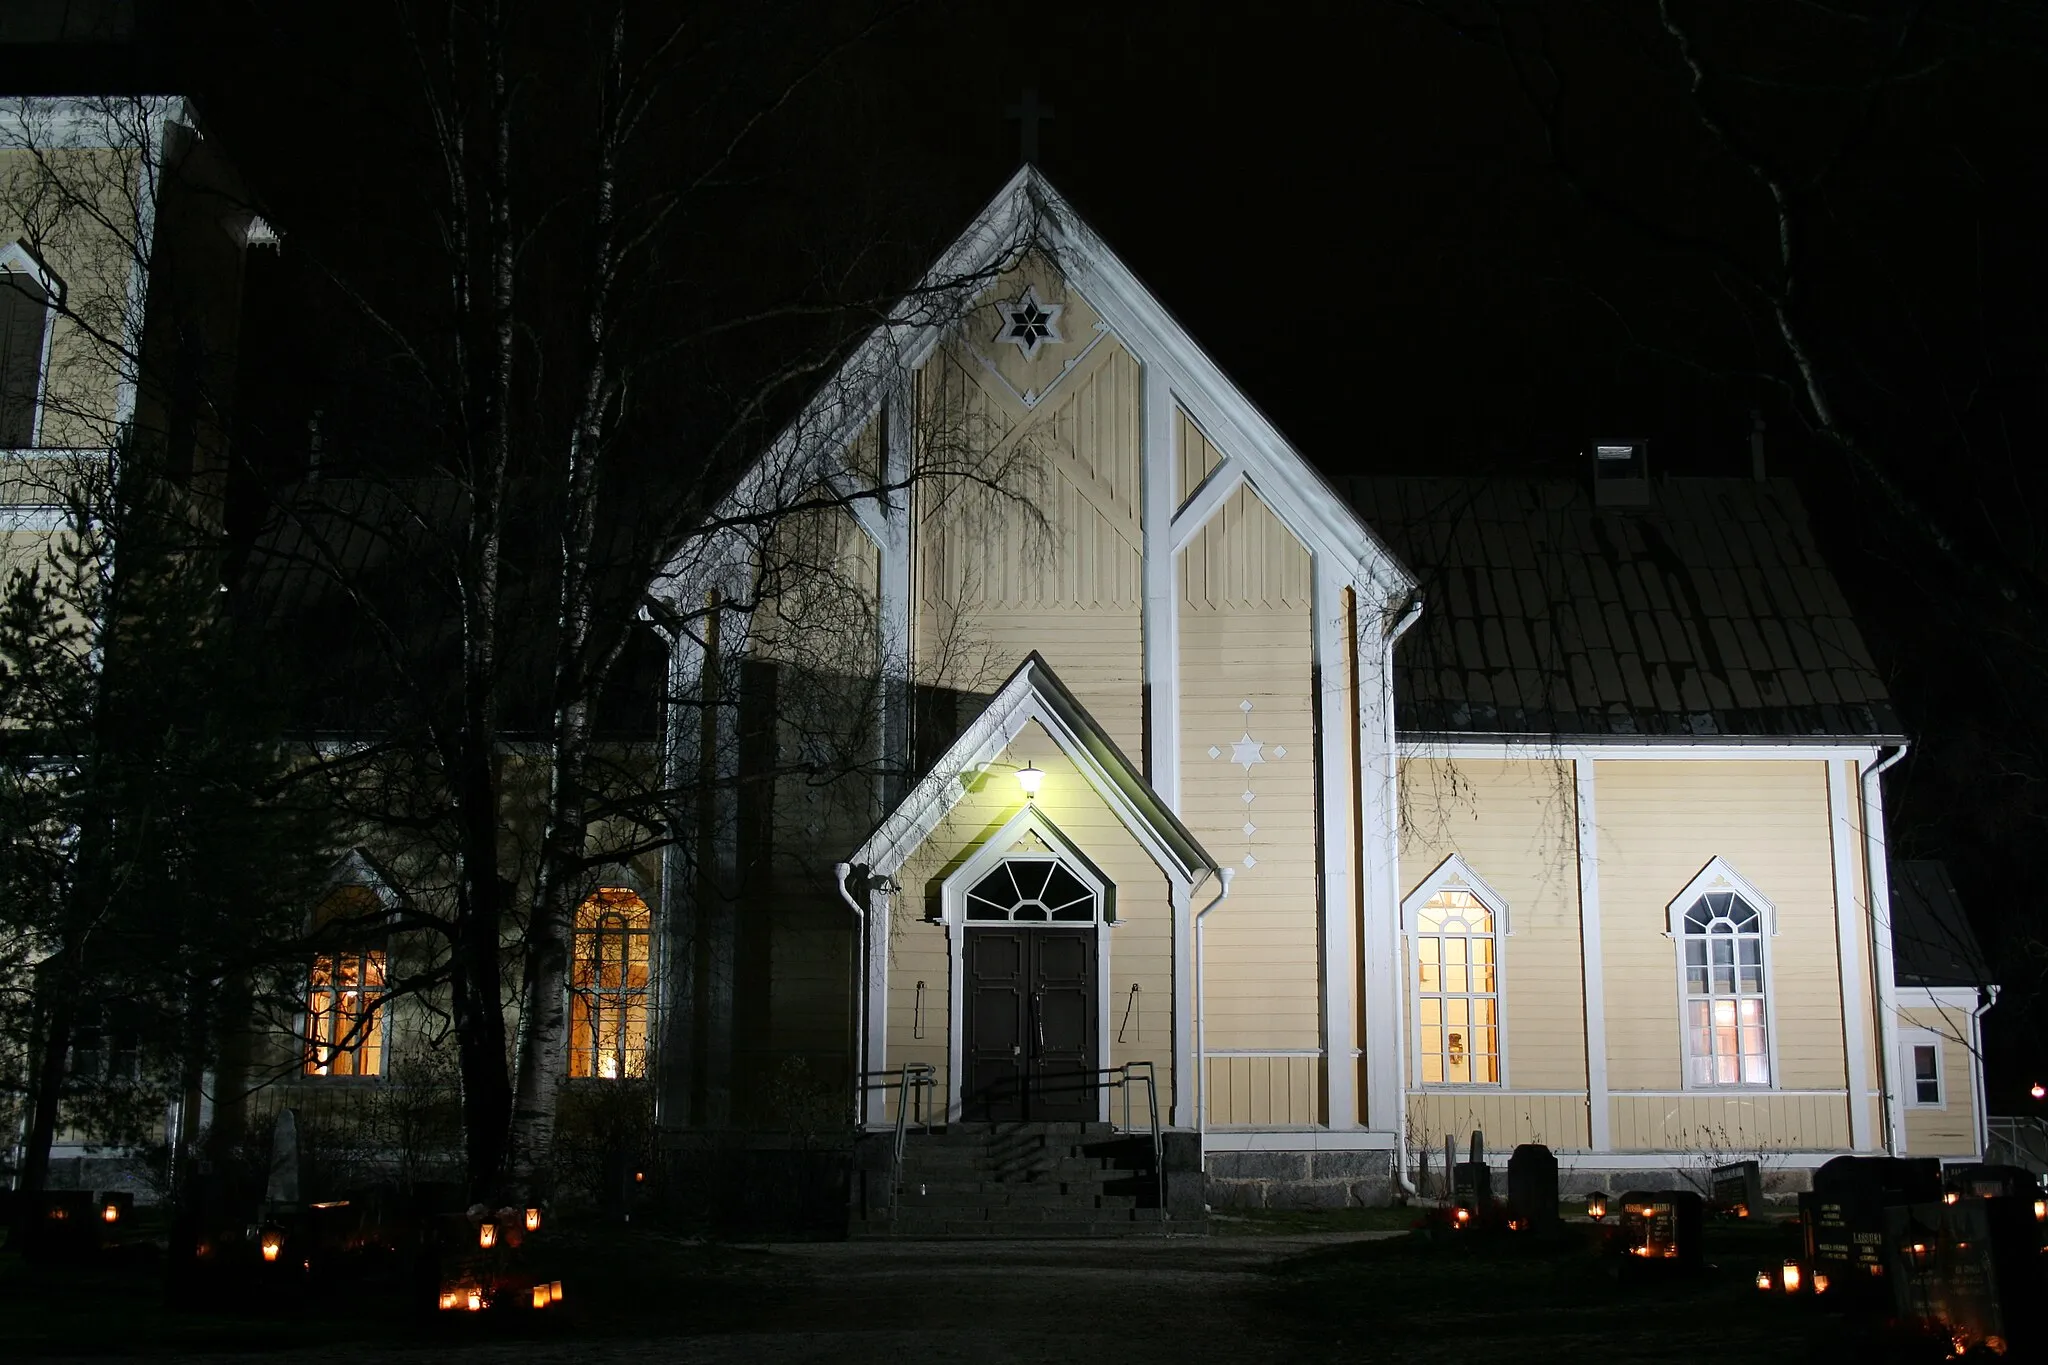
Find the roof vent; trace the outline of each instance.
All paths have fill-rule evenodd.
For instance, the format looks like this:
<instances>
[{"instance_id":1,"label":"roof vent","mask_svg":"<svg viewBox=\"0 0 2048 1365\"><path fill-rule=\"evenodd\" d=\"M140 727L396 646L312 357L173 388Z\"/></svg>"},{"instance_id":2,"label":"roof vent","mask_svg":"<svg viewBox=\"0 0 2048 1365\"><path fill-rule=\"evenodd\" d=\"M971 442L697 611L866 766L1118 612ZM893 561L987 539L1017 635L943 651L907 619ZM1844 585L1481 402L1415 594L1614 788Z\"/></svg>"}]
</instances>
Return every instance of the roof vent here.
<instances>
[{"instance_id":1,"label":"roof vent","mask_svg":"<svg viewBox=\"0 0 2048 1365\"><path fill-rule=\"evenodd\" d=\"M1595 506L1647 506L1651 503L1646 441L1597 441L1592 448L1594 468Z\"/></svg>"}]
</instances>

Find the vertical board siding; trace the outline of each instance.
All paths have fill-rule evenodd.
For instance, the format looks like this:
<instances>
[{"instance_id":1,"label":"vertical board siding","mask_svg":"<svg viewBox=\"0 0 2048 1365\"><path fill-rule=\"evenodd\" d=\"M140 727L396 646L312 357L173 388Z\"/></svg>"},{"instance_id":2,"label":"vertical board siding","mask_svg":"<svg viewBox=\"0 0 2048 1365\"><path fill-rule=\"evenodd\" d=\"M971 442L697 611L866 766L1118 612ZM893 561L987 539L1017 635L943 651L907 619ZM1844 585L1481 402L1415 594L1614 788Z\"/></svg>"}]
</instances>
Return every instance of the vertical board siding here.
<instances>
[{"instance_id":1,"label":"vertical board siding","mask_svg":"<svg viewBox=\"0 0 2048 1365\"><path fill-rule=\"evenodd\" d=\"M1845 1084L1841 989L1837 949L1826 763L1781 761L1609 761L1596 764L1610 1083L1616 1091L1684 1088L1677 943L1669 936L1667 906L1716 855L1724 859L1775 904L1778 932L1766 941L1768 1021L1777 1058L1776 1087L1795 1090L1841 1089Z\"/></svg>"},{"instance_id":2,"label":"vertical board siding","mask_svg":"<svg viewBox=\"0 0 2048 1365\"><path fill-rule=\"evenodd\" d=\"M1573 768L1567 760L1404 759L1399 766L1402 809L1400 888L1404 899L1454 852L1507 901L1509 933L1498 939L1504 1081L1513 1088L1536 1090L1582 1089L1587 1085ZM1401 1043L1413 1053L1414 967L1409 939L1404 933L1401 972L1407 1035Z\"/></svg>"},{"instance_id":3,"label":"vertical board siding","mask_svg":"<svg viewBox=\"0 0 2048 1365\"><path fill-rule=\"evenodd\" d=\"M1454 1138L1462 1160L1472 1131L1482 1132L1488 1152L1505 1152L1522 1143L1541 1143L1557 1150L1583 1150L1589 1145L1587 1109L1583 1095L1522 1095L1511 1092L1475 1090L1467 1094L1443 1090L1410 1093L1407 1110L1411 1143L1424 1150L1440 1154L1446 1137Z\"/></svg>"},{"instance_id":4,"label":"vertical board siding","mask_svg":"<svg viewBox=\"0 0 2048 1365\"><path fill-rule=\"evenodd\" d=\"M1781 1094L1762 1091L1750 1093L1671 1095L1614 1095L1611 1104L1613 1142L1617 1151L1682 1151L1739 1159L1746 1152L1793 1151L1824 1151L1849 1147L1848 1103L1843 1095Z\"/></svg>"},{"instance_id":5,"label":"vertical board siding","mask_svg":"<svg viewBox=\"0 0 2048 1365\"><path fill-rule=\"evenodd\" d=\"M1182 817L1218 862L1237 869L1230 899L1206 921L1204 1006L1207 1045L1214 1050L1315 1048L1321 1046L1321 958L1318 911L1318 832L1310 596L1310 556L1252 490L1242 490L1188 543L1179 566ZM1234 761L1234 746L1247 736L1262 746L1261 760L1247 768Z\"/></svg>"},{"instance_id":6,"label":"vertical board siding","mask_svg":"<svg viewBox=\"0 0 2048 1365\"><path fill-rule=\"evenodd\" d=\"M1000 471L1003 487L992 491L967 478L934 473L917 489L915 665L923 685L969 694L990 693L1033 649L1039 651L1126 753L1142 753L1143 706L1141 537L1139 527L1141 368L1114 340L1103 340L1086 363L1036 410L1020 413L1002 394L990 392L977 361L949 349L937 355L920 378L917 435L925 468ZM992 463L948 451L995 448Z\"/></svg>"},{"instance_id":7,"label":"vertical board siding","mask_svg":"<svg viewBox=\"0 0 2048 1365\"><path fill-rule=\"evenodd\" d=\"M1313 1126L1322 1122L1319 1056L1210 1056L1207 1068L1208 1123L1215 1127Z\"/></svg>"},{"instance_id":8,"label":"vertical board siding","mask_svg":"<svg viewBox=\"0 0 2048 1365\"><path fill-rule=\"evenodd\" d=\"M1904 1116L1908 1154L1915 1156L1978 1156L1978 1128L1973 1083L1976 1061L1968 1042L1972 1023L1966 1010L1902 1009L1899 1027L1926 1030L1938 1037L1941 1052L1943 1103L1940 1107L1913 1106L1914 1082L1910 1050L1912 1038L1901 1040L1902 1111Z\"/></svg>"},{"instance_id":9,"label":"vertical board siding","mask_svg":"<svg viewBox=\"0 0 2048 1365\"><path fill-rule=\"evenodd\" d=\"M1106 929L1102 942L1109 1001L1099 1029L1111 1067L1142 1059L1154 1063L1163 1114L1173 1092L1173 932L1171 895L1165 875L1040 726L1033 723L1017 736L1003 761L1020 765L1028 760L1046 773L1035 805L1090 859L1115 888L1116 923ZM1007 771L999 771L971 788L898 875L903 890L894 899L890 937L886 1069L899 1069L906 1061L930 1063L938 1073L941 1102L950 1089L949 1042L955 1016L950 991L952 959L946 926L925 921L926 908L938 909L942 883L1022 807L1021 796ZM925 981L925 1039L914 1039L915 983ZM1139 987L1138 1004L1122 1042L1117 1041L1131 984ZM1017 851L1043 849L1034 841ZM1114 1114L1121 1115L1120 1101L1111 1102Z\"/></svg>"},{"instance_id":10,"label":"vertical board siding","mask_svg":"<svg viewBox=\"0 0 2048 1365\"><path fill-rule=\"evenodd\" d=\"M1222 460L1221 454L1194 423L1183 413L1178 413L1177 418L1175 473L1173 501L1176 508L1182 505L1208 475Z\"/></svg>"}]
</instances>

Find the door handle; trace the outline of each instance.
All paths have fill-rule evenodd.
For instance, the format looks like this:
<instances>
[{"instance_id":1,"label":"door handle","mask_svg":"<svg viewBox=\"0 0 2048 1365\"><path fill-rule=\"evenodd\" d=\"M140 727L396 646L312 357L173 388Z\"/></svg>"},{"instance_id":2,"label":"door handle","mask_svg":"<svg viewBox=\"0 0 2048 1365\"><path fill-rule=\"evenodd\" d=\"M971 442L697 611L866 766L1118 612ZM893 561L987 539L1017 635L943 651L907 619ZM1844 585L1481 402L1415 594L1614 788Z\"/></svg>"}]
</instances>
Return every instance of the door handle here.
<instances>
[{"instance_id":1,"label":"door handle","mask_svg":"<svg viewBox=\"0 0 2048 1365\"><path fill-rule=\"evenodd\" d=\"M1032 999L1036 1044L1041 1055L1046 1047L1045 1041L1043 1011L1043 990L1034 992Z\"/></svg>"}]
</instances>

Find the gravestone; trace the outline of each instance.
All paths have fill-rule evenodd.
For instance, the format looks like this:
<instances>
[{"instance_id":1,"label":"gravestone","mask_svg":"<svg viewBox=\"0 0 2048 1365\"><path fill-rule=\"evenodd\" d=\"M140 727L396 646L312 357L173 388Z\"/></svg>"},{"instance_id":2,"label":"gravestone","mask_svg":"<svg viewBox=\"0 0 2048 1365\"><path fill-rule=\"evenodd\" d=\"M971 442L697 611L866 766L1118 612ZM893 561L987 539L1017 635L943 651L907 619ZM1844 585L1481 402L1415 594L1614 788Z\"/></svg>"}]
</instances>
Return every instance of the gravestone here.
<instances>
[{"instance_id":1,"label":"gravestone","mask_svg":"<svg viewBox=\"0 0 2048 1365\"><path fill-rule=\"evenodd\" d=\"M1540 1144L1522 1144L1515 1148L1509 1159L1507 1175L1509 1212L1512 1221L1522 1230L1549 1231L1559 1222L1558 1162L1550 1149Z\"/></svg>"},{"instance_id":2,"label":"gravestone","mask_svg":"<svg viewBox=\"0 0 2048 1365\"><path fill-rule=\"evenodd\" d=\"M1764 1212L1760 1164L1755 1160L1745 1160L1714 1167L1710 1173L1712 1201L1718 1211L1728 1212L1738 1217L1760 1216Z\"/></svg>"},{"instance_id":3,"label":"gravestone","mask_svg":"<svg viewBox=\"0 0 2048 1365\"><path fill-rule=\"evenodd\" d=\"M1992 1164L1970 1164L1951 1167L1946 1172L1950 1189L1967 1198L2022 1197L2030 1201L2041 1197L2040 1186L2036 1177L2024 1168Z\"/></svg>"},{"instance_id":4,"label":"gravestone","mask_svg":"<svg viewBox=\"0 0 2048 1365\"><path fill-rule=\"evenodd\" d=\"M1801 1196L1800 1206L1807 1258L1815 1273L1826 1274L1843 1299L1870 1305L1888 1303L1892 1296L1887 1279L1887 1208L1906 1205L1938 1205L1941 1191L1940 1165L1936 1160L1871 1157L1837 1157L1815 1171L1812 1192Z\"/></svg>"},{"instance_id":5,"label":"gravestone","mask_svg":"<svg viewBox=\"0 0 2048 1365\"><path fill-rule=\"evenodd\" d=\"M1893 1309L1903 1318L1939 1326L1944 1335L1966 1347L1991 1342L2024 1358L2034 1358L2044 1342L2039 1252L2030 1198L2000 1195L1962 1199L1955 1203L1898 1204L1887 1209L1887 1253L1894 1290Z\"/></svg>"},{"instance_id":6,"label":"gravestone","mask_svg":"<svg viewBox=\"0 0 2048 1365\"><path fill-rule=\"evenodd\" d=\"M301 1199L300 1147L296 1111L290 1107L278 1111L274 1124L265 1195L266 1204L273 1210L298 1204Z\"/></svg>"},{"instance_id":7,"label":"gravestone","mask_svg":"<svg viewBox=\"0 0 2048 1365\"><path fill-rule=\"evenodd\" d=\"M1476 1219L1485 1219L1492 1209L1491 1173L1485 1162L1483 1134L1475 1130L1471 1136L1469 1161L1456 1163L1452 1176L1453 1199L1457 1205L1472 1210Z\"/></svg>"},{"instance_id":8,"label":"gravestone","mask_svg":"<svg viewBox=\"0 0 2048 1365\"><path fill-rule=\"evenodd\" d=\"M1694 1270L1702 1265L1702 1238L1704 1219L1704 1201L1693 1191L1667 1190L1663 1191L1631 1191L1621 1196L1621 1214L1617 1244L1626 1265Z\"/></svg>"}]
</instances>

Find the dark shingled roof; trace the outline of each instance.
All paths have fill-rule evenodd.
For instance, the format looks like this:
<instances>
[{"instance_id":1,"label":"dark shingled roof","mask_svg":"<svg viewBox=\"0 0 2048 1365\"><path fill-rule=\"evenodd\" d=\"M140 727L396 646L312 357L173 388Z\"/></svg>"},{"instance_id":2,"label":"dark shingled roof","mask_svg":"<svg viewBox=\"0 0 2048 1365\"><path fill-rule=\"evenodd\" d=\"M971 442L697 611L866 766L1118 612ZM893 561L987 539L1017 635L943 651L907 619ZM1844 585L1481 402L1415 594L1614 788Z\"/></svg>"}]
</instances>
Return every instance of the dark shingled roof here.
<instances>
[{"instance_id":1,"label":"dark shingled roof","mask_svg":"<svg viewBox=\"0 0 2048 1365\"><path fill-rule=\"evenodd\" d=\"M1947 872L1942 862L1899 860L1890 863L1893 948L1896 981L1898 985L1930 987L1956 986L1975 987L1992 984L1991 976Z\"/></svg>"},{"instance_id":2,"label":"dark shingled roof","mask_svg":"<svg viewBox=\"0 0 2048 1365\"><path fill-rule=\"evenodd\" d=\"M1843 596L1818 551L1796 492L1788 480L1665 479L1654 482L1651 506L1596 507L1588 483L1502 479L1355 478L1345 488L1352 504L1420 580L1425 610L1397 649L1396 719L1402 733L1671 738L1898 738L1900 725Z\"/></svg>"}]
</instances>

